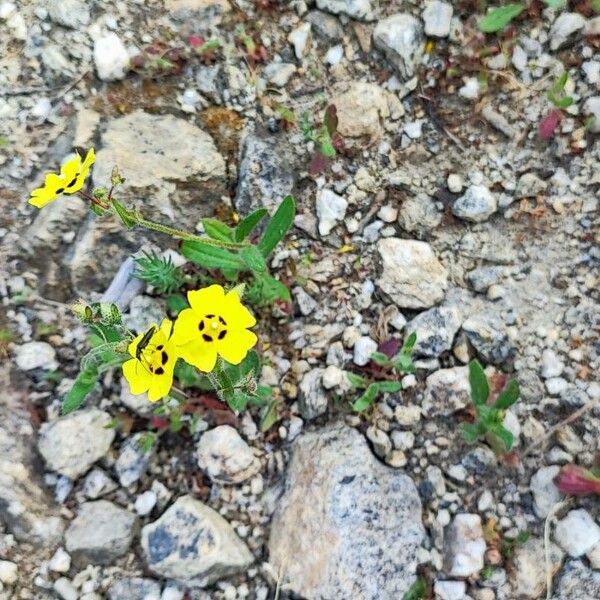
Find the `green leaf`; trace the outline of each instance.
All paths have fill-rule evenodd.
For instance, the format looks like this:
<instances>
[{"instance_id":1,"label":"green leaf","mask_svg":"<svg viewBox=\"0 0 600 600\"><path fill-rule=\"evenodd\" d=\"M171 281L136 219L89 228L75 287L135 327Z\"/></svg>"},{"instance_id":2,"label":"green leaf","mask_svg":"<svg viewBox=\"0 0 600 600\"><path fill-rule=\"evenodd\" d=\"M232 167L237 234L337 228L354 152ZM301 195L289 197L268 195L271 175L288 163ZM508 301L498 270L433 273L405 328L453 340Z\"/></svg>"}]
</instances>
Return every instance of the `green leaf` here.
<instances>
[{"instance_id":1,"label":"green leaf","mask_svg":"<svg viewBox=\"0 0 600 600\"><path fill-rule=\"evenodd\" d=\"M469 363L469 379L471 391L471 396L473 401L476 406L486 404L490 393L487 378L481 364L475 359Z\"/></svg>"},{"instance_id":2,"label":"green leaf","mask_svg":"<svg viewBox=\"0 0 600 600\"><path fill-rule=\"evenodd\" d=\"M332 158L336 155L336 151L332 143L330 138L322 139L320 146L320 150L323 155L327 158Z\"/></svg>"},{"instance_id":3,"label":"green leaf","mask_svg":"<svg viewBox=\"0 0 600 600\"><path fill-rule=\"evenodd\" d=\"M219 220L210 218L205 218L201 220L205 233L211 238L220 241L232 241L234 230Z\"/></svg>"},{"instance_id":4,"label":"green leaf","mask_svg":"<svg viewBox=\"0 0 600 600\"><path fill-rule=\"evenodd\" d=\"M561 8L565 6L567 0L542 0L548 7L553 8Z\"/></svg>"},{"instance_id":5,"label":"green leaf","mask_svg":"<svg viewBox=\"0 0 600 600\"><path fill-rule=\"evenodd\" d=\"M383 393L395 393L402 390L402 385L400 382L388 381L378 381L379 390Z\"/></svg>"},{"instance_id":6,"label":"green leaf","mask_svg":"<svg viewBox=\"0 0 600 600\"><path fill-rule=\"evenodd\" d=\"M259 429L260 427L261 432L265 432L269 430L279 419L277 408L277 400L273 399L266 409L261 419Z\"/></svg>"},{"instance_id":7,"label":"green leaf","mask_svg":"<svg viewBox=\"0 0 600 600\"><path fill-rule=\"evenodd\" d=\"M376 399L380 391L380 383L376 382L377 383L371 383L366 390L352 405L353 410L356 412L361 412L368 408Z\"/></svg>"},{"instance_id":8,"label":"green leaf","mask_svg":"<svg viewBox=\"0 0 600 600\"><path fill-rule=\"evenodd\" d=\"M293 223L295 215L295 201L292 195L287 195L279 206L267 226L258 245L258 247L265 258L272 252L277 245L284 237Z\"/></svg>"},{"instance_id":9,"label":"green leaf","mask_svg":"<svg viewBox=\"0 0 600 600\"><path fill-rule=\"evenodd\" d=\"M240 257L248 268L256 274L264 273L267 269L265 259L259 249L255 246L249 246L241 249L239 252Z\"/></svg>"},{"instance_id":10,"label":"green leaf","mask_svg":"<svg viewBox=\"0 0 600 600\"><path fill-rule=\"evenodd\" d=\"M81 371L78 375L73 385L70 390L65 396L62 403L62 414L65 415L70 413L79 408L84 402L86 397L94 388L98 380L99 376L98 368L92 365Z\"/></svg>"},{"instance_id":11,"label":"green leaf","mask_svg":"<svg viewBox=\"0 0 600 600\"><path fill-rule=\"evenodd\" d=\"M186 298L181 294L174 294L167 297L166 300L167 307L170 312L176 315L180 312L186 308L188 308L188 304Z\"/></svg>"},{"instance_id":12,"label":"green leaf","mask_svg":"<svg viewBox=\"0 0 600 600\"><path fill-rule=\"evenodd\" d=\"M390 364L390 360L387 355L381 352L374 352L370 357L373 362L380 366L387 366Z\"/></svg>"},{"instance_id":13,"label":"green leaf","mask_svg":"<svg viewBox=\"0 0 600 600\"><path fill-rule=\"evenodd\" d=\"M246 409L247 406L252 400L251 396L239 390L235 390L234 392L228 400L228 405L234 413L239 413Z\"/></svg>"},{"instance_id":14,"label":"green leaf","mask_svg":"<svg viewBox=\"0 0 600 600\"><path fill-rule=\"evenodd\" d=\"M419 576L404 595L402 600L423 600L426 596L427 590L427 586L426 581L423 577Z\"/></svg>"},{"instance_id":15,"label":"green leaf","mask_svg":"<svg viewBox=\"0 0 600 600\"><path fill-rule=\"evenodd\" d=\"M254 350L250 350L241 363L237 366L242 377L244 377L252 373L256 377L260 376L260 371L261 363L259 355Z\"/></svg>"},{"instance_id":16,"label":"green leaf","mask_svg":"<svg viewBox=\"0 0 600 600\"><path fill-rule=\"evenodd\" d=\"M126 228L131 229L137 225L138 221L135 211L127 209L127 208L115 199L113 198L111 201L114 210L120 219L123 224Z\"/></svg>"},{"instance_id":17,"label":"green leaf","mask_svg":"<svg viewBox=\"0 0 600 600\"><path fill-rule=\"evenodd\" d=\"M213 246L197 241L187 240L182 243L181 250L182 254L191 261L207 269L216 269L237 271L245 269L245 264L238 255L226 249Z\"/></svg>"},{"instance_id":18,"label":"green leaf","mask_svg":"<svg viewBox=\"0 0 600 600\"><path fill-rule=\"evenodd\" d=\"M593 10L597 13L600 13L600 0L592 0L592 6Z\"/></svg>"},{"instance_id":19,"label":"green leaf","mask_svg":"<svg viewBox=\"0 0 600 600\"><path fill-rule=\"evenodd\" d=\"M259 306L265 305L269 305L278 300L282 300L287 302L291 302L291 296L287 287L279 281L266 273L258 274L254 273L255 280L246 293L246 297L251 304Z\"/></svg>"},{"instance_id":20,"label":"green leaf","mask_svg":"<svg viewBox=\"0 0 600 600\"><path fill-rule=\"evenodd\" d=\"M525 9L525 6L521 3L513 3L493 9L486 14L479 22L479 28L482 32L491 33L502 31L509 23Z\"/></svg>"},{"instance_id":21,"label":"green leaf","mask_svg":"<svg viewBox=\"0 0 600 600\"><path fill-rule=\"evenodd\" d=\"M234 241L239 243L246 239L262 220L268 215L268 211L264 207L253 212L242 220L236 227L234 233Z\"/></svg>"},{"instance_id":22,"label":"green leaf","mask_svg":"<svg viewBox=\"0 0 600 600\"><path fill-rule=\"evenodd\" d=\"M364 388L368 387L368 383L369 383L367 379L356 374L351 372L347 372L346 375L348 380L353 387Z\"/></svg>"},{"instance_id":23,"label":"green leaf","mask_svg":"<svg viewBox=\"0 0 600 600\"><path fill-rule=\"evenodd\" d=\"M175 369L175 378L183 389L192 387L204 391L209 391L213 389L213 387L210 381L206 376L202 375L192 366L180 359L176 364Z\"/></svg>"},{"instance_id":24,"label":"green leaf","mask_svg":"<svg viewBox=\"0 0 600 600\"><path fill-rule=\"evenodd\" d=\"M565 96L561 98L554 98L553 102L557 108L564 109L565 109L572 105L574 101L572 97L570 96Z\"/></svg>"},{"instance_id":25,"label":"green leaf","mask_svg":"<svg viewBox=\"0 0 600 600\"><path fill-rule=\"evenodd\" d=\"M404 340L403 345L400 351L401 354L410 355L414 348L417 338L416 332L413 332Z\"/></svg>"},{"instance_id":26,"label":"green leaf","mask_svg":"<svg viewBox=\"0 0 600 600\"><path fill-rule=\"evenodd\" d=\"M501 443L502 449L508 452L512 449L514 439L513 434L502 425L501 424L497 424L490 429L490 433L498 439Z\"/></svg>"},{"instance_id":27,"label":"green leaf","mask_svg":"<svg viewBox=\"0 0 600 600\"><path fill-rule=\"evenodd\" d=\"M468 444L474 444L484 432L484 430L480 423L475 423L471 424L467 423L463 423L461 426L461 431L463 436L465 440Z\"/></svg>"},{"instance_id":28,"label":"green leaf","mask_svg":"<svg viewBox=\"0 0 600 600\"><path fill-rule=\"evenodd\" d=\"M495 408L501 410L507 409L518 401L520 395L520 391L518 382L513 379L508 383L499 395L494 405Z\"/></svg>"}]
</instances>

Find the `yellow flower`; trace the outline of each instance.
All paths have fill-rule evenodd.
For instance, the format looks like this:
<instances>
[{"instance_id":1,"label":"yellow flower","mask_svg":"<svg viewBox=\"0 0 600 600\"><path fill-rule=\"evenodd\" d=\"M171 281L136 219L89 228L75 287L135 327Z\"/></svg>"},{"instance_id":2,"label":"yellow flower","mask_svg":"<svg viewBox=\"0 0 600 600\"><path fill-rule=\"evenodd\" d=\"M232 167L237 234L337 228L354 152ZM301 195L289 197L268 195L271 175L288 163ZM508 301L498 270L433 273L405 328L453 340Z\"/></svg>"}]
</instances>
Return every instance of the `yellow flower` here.
<instances>
[{"instance_id":1,"label":"yellow flower","mask_svg":"<svg viewBox=\"0 0 600 600\"><path fill-rule=\"evenodd\" d=\"M127 361L122 365L123 373L129 384L131 393L137 395L148 391L148 399L153 402L167 396L172 386L174 368L177 361L178 356L170 338L173 328L173 322L164 318L159 329L154 323L150 326L146 332L139 335L128 345L128 352L133 358Z\"/></svg>"},{"instance_id":2,"label":"yellow flower","mask_svg":"<svg viewBox=\"0 0 600 600\"><path fill-rule=\"evenodd\" d=\"M53 173L46 175L45 181L43 186L32 191L29 203L39 208L58 198L61 194L71 194L80 190L83 186L86 178L95 159L95 154L93 148L88 151L83 163L78 153L73 159L66 162L61 168L60 175Z\"/></svg>"},{"instance_id":3,"label":"yellow flower","mask_svg":"<svg viewBox=\"0 0 600 600\"><path fill-rule=\"evenodd\" d=\"M175 323L172 340L180 357L204 372L213 371L218 354L229 363L237 365L244 359L248 352L257 342L257 336L247 328L256 325L256 320L240 300L238 293L234 290L227 292L219 285L212 285L206 288L188 292L188 300L191 308L182 310Z\"/></svg>"}]
</instances>

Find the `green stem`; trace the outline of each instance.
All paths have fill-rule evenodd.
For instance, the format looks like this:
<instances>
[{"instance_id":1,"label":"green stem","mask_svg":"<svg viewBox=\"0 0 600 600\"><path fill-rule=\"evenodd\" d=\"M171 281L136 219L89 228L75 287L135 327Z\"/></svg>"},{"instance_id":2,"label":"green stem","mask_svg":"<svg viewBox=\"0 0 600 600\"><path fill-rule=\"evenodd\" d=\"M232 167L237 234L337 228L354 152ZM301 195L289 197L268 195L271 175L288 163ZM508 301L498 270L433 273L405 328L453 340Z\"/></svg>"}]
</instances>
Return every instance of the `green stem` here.
<instances>
[{"instance_id":1,"label":"green stem","mask_svg":"<svg viewBox=\"0 0 600 600\"><path fill-rule=\"evenodd\" d=\"M137 224L148 229L167 234L173 237L185 240L196 241L212 246L230 249L236 249L244 247L248 245L248 243L239 243L216 240L206 237L197 235L146 219L140 214L136 212L136 218Z\"/></svg>"}]
</instances>

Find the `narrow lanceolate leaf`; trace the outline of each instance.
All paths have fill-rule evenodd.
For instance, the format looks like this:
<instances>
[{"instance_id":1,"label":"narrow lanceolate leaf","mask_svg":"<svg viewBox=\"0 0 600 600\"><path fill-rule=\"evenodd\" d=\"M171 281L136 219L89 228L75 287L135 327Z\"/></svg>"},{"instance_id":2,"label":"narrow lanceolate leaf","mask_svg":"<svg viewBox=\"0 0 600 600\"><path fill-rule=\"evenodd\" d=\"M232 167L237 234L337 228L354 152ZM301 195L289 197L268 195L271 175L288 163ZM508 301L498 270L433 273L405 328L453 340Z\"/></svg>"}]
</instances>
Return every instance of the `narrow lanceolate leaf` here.
<instances>
[{"instance_id":1,"label":"narrow lanceolate leaf","mask_svg":"<svg viewBox=\"0 0 600 600\"><path fill-rule=\"evenodd\" d=\"M375 363L380 366L388 366L390 363L388 356L381 352L374 352L371 356L371 360Z\"/></svg>"},{"instance_id":2,"label":"narrow lanceolate leaf","mask_svg":"<svg viewBox=\"0 0 600 600\"><path fill-rule=\"evenodd\" d=\"M506 386L499 395L494 405L495 409L503 410L508 408L517 402L520 394L519 385L517 381L513 379Z\"/></svg>"},{"instance_id":3,"label":"narrow lanceolate leaf","mask_svg":"<svg viewBox=\"0 0 600 600\"><path fill-rule=\"evenodd\" d=\"M275 399L270 402L261 419L260 424L260 428L261 432L265 432L269 430L279 419L277 407L279 402Z\"/></svg>"},{"instance_id":4,"label":"narrow lanceolate leaf","mask_svg":"<svg viewBox=\"0 0 600 600\"><path fill-rule=\"evenodd\" d=\"M486 375L480 363L476 360L472 360L469 364L469 379L472 399L475 405L483 405L487 402L489 395L489 387Z\"/></svg>"},{"instance_id":5,"label":"narrow lanceolate leaf","mask_svg":"<svg viewBox=\"0 0 600 600\"><path fill-rule=\"evenodd\" d=\"M517 16L526 8L523 3L512 3L491 10L479 21L479 28L482 32L489 33L493 33L501 31Z\"/></svg>"},{"instance_id":6,"label":"narrow lanceolate leaf","mask_svg":"<svg viewBox=\"0 0 600 600\"><path fill-rule=\"evenodd\" d=\"M255 245L242 248L239 252L239 256L248 268L251 271L258 274L266 272L267 266L264 257L259 249Z\"/></svg>"},{"instance_id":7,"label":"narrow lanceolate leaf","mask_svg":"<svg viewBox=\"0 0 600 600\"><path fill-rule=\"evenodd\" d=\"M236 227L234 233L234 241L239 243L245 239L268 214L268 210L262 208L253 212L242 220Z\"/></svg>"},{"instance_id":8,"label":"narrow lanceolate leaf","mask_svg":"<svg viewBox=\"0 0 600 600\"><path fill-rule=\"evenodd\" d=\"M138 221L135 212L126 208L119 202L113 198L111 202L114 210L119 217L124 226L129 229L134 228Z\"/></svg>"},{"instance_id":9,"label":"narrow lanceolate leaf","mask_svg":"<svg viewBox=\"0 0 600 600\"><path fill-rule=\"evenodd\" d=\"M503 448L501 448L507 452L510 451L513 445L513 434L502 425L496 425L491 429L491 433L501 442Z\"/></svg>"},{"instance_id":10,"label":"narrow lanceolate leaf","mask_svg":"<svg viewBox=\"0 0 600 600\"><path fill-rule=\"evenodd\" d=\"M226 249L213 246L197 241L186 240L182 244L181 251L183 255L191 261L207 269L237 270L241 270L245 269L245 263L234 253Z\"/></svg>"},{"instance_id":11,"label":"narrow lanceolate leaf","mask_svg":"<svg viewBox=\"0 0 600 600\"><path fill-rule=\"evenodd\" d=\"M385 393L394 393L399 391L402 389L402 385L400 382L390 381L382 381L378 382L379 390Z\"/></svg>"},{"instance_id":12,"label":"narrow lanceolate leaf","mask_svg":"<svg viewBox=\"0 0 600 600\"><path fill-rule=\"evenodd\" d=\"M361 412L368 408L375 400L380 391L380 383L371 383L367 389L352 405L353 410L356 412Z\"/></svg>"},{"instance_id":13,"label":"narrow lanceolate leaf","mask_svg":"<svg viewBox=\"0 0 600 600\"><path fill-rule=\"evenodd\" d=\"M290 195L285 197L277 209L266 228L260 241L258 247L265 258L272 252L277 245L284 237L293 223L295 215L295 199Z\"/></svg>"},{"instance_id":14,"label":"narrow lanceolate leaf","mask_svg":"<svg viewBox=\"0 0 600 600\"><path fill-rule=\"evenodd\" d=\"M94 389L99 377L98 367L90 366L82 371L80 371L71 389L65 396L62 403L62 414L67 414L79 408L84 402L88 394Z\"/></svg>"},{"instance_id":15,"label":"narrow lanceolate leaf","mask_svg":"<svg viewBox=\"0 0 600 600\"><path fill-rule=\"evenodd\" d=\"M202 219L202 223L205 233L214 240L230 242L233 238L233 229L217 219L207 218Z\"/></svg>"},{"instance_id":16,"label":"narrow lanceolate leaf","mask_svg":"<svg viewBox=\"0 0 600 600\"><path fill-rule=\"evenodd\" d=\"M474 444L478 440L479 436L485 432L479 423L470 424L468 423L463 423L461 427L462 433L465 440L468 444Z\"/></svg>"}]
</instances>

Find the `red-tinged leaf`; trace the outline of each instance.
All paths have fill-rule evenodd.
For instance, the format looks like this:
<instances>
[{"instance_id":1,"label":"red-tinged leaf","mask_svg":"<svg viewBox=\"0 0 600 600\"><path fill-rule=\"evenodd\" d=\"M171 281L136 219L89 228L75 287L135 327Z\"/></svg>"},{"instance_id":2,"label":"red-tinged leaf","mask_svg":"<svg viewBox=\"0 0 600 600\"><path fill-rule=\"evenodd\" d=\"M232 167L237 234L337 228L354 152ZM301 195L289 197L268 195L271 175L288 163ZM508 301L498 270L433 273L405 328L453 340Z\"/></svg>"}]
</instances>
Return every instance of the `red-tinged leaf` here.
<instances>
[{"instance_id":1,"label":"red-tinged leaf","mask_svg":"<svg viewBox=\"0 0 600 600\"><path fill-rule=\"evenodd\" d=\"M343 137L338 133L336 133L331 136L332 140L332 144L335 149L337 152L341 152L345 147L345 142Z\"/></svg>"},{"instance_id":2,"label":"red-tinged leaf","mask_svg":"<svg viewBox=\"0 0 600 600\"><path fill-rule=\"evenodd\" d=\"M194 48L198 48L205 44L205 40L203 37L195 35L190 35L188 38L188 43Z\"/></svg>"},{"instance_id":3,"label":"red-tinged leaf","mask_svg":"<svg viewBox=\"0 0 600 600\"><path fill-rule=\"evenodd\" d=\"M600 478L595 476L591 471L574 464L568 464L563 467L554 479L554 483L561 493L570 495L581 496L600 494Z\"/></svg>"},{"instance_id":4,"label":"red-tinged leaf","mask_svg":"<svg viewBox=\"0 0 600 600\"><path fill-rule=\"evenodd\" d=\"M538 133L541 140L549 140L553 138L555 134L562 117L560 110L551 110L547 115L543 117L538 126Z\"/></svg>"},{"instance_id":5,"label":"red-tinged leaf","mask_svg":"<svg viewBox=\"0 0 600 600\"><path fill-rule=\"evenodd\" d=\"M386 340L385 340L379 344L378 351L386 355L390 359L394 357L398 352L400 348L400 341L397 339L391 338Z\"/></svg>"},{"instance_id":6,"label":"red-tinged leaf","mask_svg":"<svg viewBox=\"0 0 600 600\"><path fill-rule=\"evenodd\" d=\"M314 176L316 176L324 172L327 167L329 163L328 159L319 152L315 152L312 158L309 168L309 173Z\"/></svg>"},{"instance_id":7,"label":"red-tinged leaf","mask_svg":"<svg viewBox=\"0 0 600 600\"><path fill-rule=\"evenodd\" d=\"M166 429L170 426L170 422L168 418L157 416L153 416L150 421L151 428L158 430L162 430Z\"/></svg>"},{"instance_id":8,"label":"red-tinged leaf","mask_svg":"<svg viewBox=\"0 0 600 600\"><path fill-rule=\"evenodd\" d=\"M338 124L337 110L335 105L329 105L325 111L324 122L326 128L330 136L332 136L336 133Z\"/></svg>"}]
</instances>

